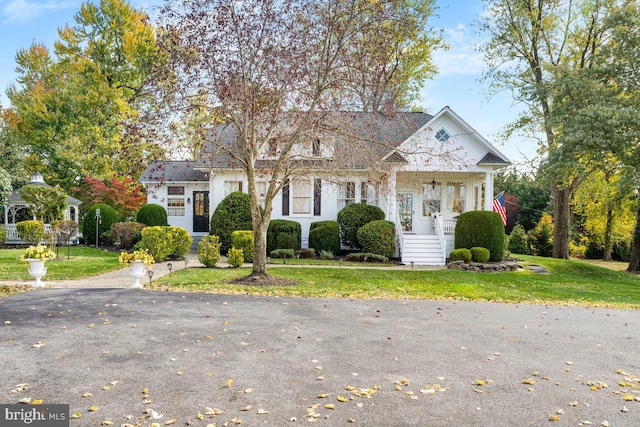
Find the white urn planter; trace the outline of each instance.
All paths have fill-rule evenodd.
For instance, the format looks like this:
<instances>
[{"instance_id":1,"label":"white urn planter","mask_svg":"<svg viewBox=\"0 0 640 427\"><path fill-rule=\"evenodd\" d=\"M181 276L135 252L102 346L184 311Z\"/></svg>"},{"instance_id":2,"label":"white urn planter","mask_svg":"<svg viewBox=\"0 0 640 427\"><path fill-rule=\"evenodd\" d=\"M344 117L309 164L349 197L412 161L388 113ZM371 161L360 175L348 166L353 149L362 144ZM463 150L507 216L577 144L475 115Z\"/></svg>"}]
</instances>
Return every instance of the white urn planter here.
<instances>
[{"instance_id":1,"label":"white urn planter","mask_svg":"<svg viewBox=\"0 0 640 427\"><path fill-rule=\"evenodd\" d=\"M131 266L129 272L129 276L135 279L134 284L130 287L133 289L143 289L143 285L139 282L144 277L146 273L146 268L141 260L135 260Z\"/></svg>"},{"instance_id":2,"label":"white urn planter","mask_svg":"<svg viewBox=\"0 0 640 427\"><path fill-rule=\"evenodd\" d=\"M35 284L32 285L35 287L44 287L45 283L40 280L46 273L46 268L43 260L33 258L29 258L24 261L29 262L29 269L28 271L29 275L35 279Z\"/></svg>"}]
</instances>

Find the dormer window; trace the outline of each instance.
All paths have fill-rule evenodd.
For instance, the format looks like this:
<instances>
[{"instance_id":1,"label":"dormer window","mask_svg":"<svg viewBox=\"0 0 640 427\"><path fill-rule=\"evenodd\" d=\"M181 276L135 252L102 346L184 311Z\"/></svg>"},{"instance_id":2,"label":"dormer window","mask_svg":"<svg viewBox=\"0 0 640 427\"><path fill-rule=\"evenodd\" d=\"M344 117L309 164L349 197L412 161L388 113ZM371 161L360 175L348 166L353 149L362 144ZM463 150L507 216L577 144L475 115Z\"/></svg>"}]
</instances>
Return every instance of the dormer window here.
<instances>
[{"instance_id":1,"label":"dormer window","mask_svg":"<svg viewBox=\"0 0 640 427\"><path fill-rule=\"evenodd\" d=\"M312 139L312 155L315 157L321 156L321 145L320 140L319 138L316 138Z\"/></svg>"},{"instance_id":2,"label":"dormer window","mask_svg":"<svg viewBox=\"0 0 640 427\"><path fill-rule=\"evenodd\" d=\"M442 128L435 134L435 138L439 141L442 142L446 142L449 138L450 140L450 136L447 131L443 128Z\"/></svg>"}]
</instances>

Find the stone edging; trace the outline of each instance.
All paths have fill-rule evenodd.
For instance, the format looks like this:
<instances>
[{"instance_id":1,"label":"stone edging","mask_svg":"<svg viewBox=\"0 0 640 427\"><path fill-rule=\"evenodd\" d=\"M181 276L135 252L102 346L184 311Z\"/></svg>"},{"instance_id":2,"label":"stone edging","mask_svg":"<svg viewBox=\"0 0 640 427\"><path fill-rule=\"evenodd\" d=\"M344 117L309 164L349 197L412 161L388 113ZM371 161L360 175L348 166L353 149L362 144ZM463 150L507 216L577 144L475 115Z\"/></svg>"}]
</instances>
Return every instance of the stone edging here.
<instances>
[{"instance_id":1,"label":"stone edging","mask_svg":"<svg viewBox=\"0 0 640 427\"><path fill-rule=\"evenodd\" d=\"M478 272L484 272L489 273L493 272L516 271L523 271L524 267L514 260L504 260L506 261L495 263L477 263L473 262L466 264L462 261L450 261L447 265L448 269Z\"/></svg>"}]
</instances>

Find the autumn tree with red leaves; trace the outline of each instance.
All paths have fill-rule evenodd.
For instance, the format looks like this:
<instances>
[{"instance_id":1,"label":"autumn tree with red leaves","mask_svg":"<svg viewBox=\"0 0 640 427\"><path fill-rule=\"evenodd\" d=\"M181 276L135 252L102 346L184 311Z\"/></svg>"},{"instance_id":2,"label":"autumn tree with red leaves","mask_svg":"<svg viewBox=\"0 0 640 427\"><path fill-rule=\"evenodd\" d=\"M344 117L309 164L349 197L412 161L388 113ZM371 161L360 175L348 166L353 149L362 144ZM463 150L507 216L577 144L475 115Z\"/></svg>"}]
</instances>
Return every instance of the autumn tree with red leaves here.
<instances>
[{"instance_id":1,"label":"autumn tree with red leaves","mask_svg":"<svg viewBox=\"0 0 640 427\"><path fill-rule=\"evenodd\" d=\"M138 210L146 201L146 197L142 185L138 183L129 177L119 179L115 177L105 181L87 176L84 178L80 187L73 188L76 197L82 201L82 209L87 210L94 204L99 203L103 203L112 207L117 213L119 220L127 220L133 217Z\"/></svg>"}]
</instances>

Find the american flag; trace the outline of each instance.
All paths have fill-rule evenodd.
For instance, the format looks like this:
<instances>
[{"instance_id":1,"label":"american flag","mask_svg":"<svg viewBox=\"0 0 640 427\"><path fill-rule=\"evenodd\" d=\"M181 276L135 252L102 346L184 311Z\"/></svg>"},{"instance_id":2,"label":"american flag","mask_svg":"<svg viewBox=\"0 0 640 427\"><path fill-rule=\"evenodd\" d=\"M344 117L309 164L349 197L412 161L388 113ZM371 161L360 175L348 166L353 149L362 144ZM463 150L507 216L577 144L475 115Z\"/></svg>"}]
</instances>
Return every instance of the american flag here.
<instances>
[{"instance_id":1,"label":"american flag","mask_svg":"<svg viewBox=\"0 0 640 427\"><path fill-rule=\"evenodd\" d=\"M505 199L504 197L505 191L502 191L493 201L493 211L494 211L500 214L503 224L505 226L507 222L507 218L505 204Z\"/></svg>"}]
</instances>

